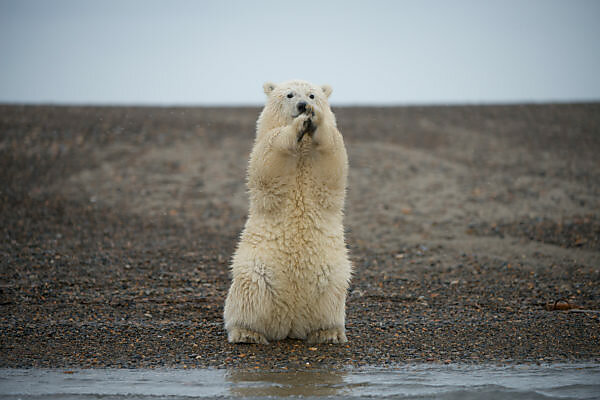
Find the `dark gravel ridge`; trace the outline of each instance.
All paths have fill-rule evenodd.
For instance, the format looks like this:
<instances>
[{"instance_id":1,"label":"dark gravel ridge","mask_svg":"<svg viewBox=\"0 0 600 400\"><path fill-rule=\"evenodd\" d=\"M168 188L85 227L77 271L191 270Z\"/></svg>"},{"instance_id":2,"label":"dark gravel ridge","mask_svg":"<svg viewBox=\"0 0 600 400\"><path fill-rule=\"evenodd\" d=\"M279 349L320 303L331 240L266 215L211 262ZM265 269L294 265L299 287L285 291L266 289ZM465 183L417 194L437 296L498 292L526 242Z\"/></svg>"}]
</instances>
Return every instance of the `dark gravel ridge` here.
<instances>
[{"instance_id":1,"label":"dark gravel ridge","mask_svg":"<svg viewBox=\"0 0 600 400\"><path fill-rule=\"evenodd\" d=\"M140 169L129 194L126 187L91 190L114 181L98 179L97 170L124 175L147 157L182 144L201 158L232 143L249 152L258 108L167 108L0 106L0 368L37 367L228 367L278 369L392 365L411 362L600 362L600 217L598 203L600 187L600 104L363 108L334 109L348 146L352 167L348 203L348 245L356 268L347 303L348 345L311 345L291 339L268 345L230 345L222 326L222 306L229 283L228 264L245 217L237 202L224 201L208 189L211 183L183 161L171 160ZM481 207L482 212L431 220L428 210L419 208L433 195L425 188L410 188L421 200L413 204L380 203L372 202L372 194L356 189L364 175L383 191L396 172L417 177L440 173L457 174L464 170L474 175L456 181L469 187L464 207ZM154 177L180 179L186 172L200 189L182 195L180 203L167 205L161 213L145 207L156 202ZM243 193L246 154L237 153L217 167L231 170L232 183L218 187L224 193ZM360 164L378 150L377 143L402 154L428 158L392 161L398 169L377 170L376 166ZM512 208L522 198L528 206L508 215L484 214L488 206ZM490 191L479 183L492 174L507 183ZM564 211L558 215L543 202L553 198ZM519 176L532 184L511 186ZM361 212L378 227L361 222ZM517 149L527 157L510 159ZM473 151L461 152L467 142ZM150 192L142 195L138 183ZM203 203L191 203L198 196Z\"/></svg>"}]
</instances>

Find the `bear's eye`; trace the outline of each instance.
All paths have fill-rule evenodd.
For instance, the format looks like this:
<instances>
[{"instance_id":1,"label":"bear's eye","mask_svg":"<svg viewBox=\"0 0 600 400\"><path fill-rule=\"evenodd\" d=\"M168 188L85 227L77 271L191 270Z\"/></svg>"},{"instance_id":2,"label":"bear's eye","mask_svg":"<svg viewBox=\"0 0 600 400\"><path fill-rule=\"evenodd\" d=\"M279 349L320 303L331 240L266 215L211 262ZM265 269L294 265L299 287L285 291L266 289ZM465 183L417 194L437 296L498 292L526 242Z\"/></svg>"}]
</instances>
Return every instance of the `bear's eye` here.
<instances>
[{"instance_id":1,"label":"bear's eye","mask_svg":"<svg viewBox=\"0 0 600 400\"><path fill-rule=\"evenodd\" d=\"M314 99L314 94L310 94L309 97L310 99Z\"/></svg>"},{"instance_id":2,"label":"bear's eye","mask_svg":"<svg viewBox=\"0 0 600 400\"><path fill-rule=\"evenodd\" d=\"M294 94L293 93L289 93L287 96L287 98L291 98L290 99L294 97Z\"/></svg>"}]
</instances>

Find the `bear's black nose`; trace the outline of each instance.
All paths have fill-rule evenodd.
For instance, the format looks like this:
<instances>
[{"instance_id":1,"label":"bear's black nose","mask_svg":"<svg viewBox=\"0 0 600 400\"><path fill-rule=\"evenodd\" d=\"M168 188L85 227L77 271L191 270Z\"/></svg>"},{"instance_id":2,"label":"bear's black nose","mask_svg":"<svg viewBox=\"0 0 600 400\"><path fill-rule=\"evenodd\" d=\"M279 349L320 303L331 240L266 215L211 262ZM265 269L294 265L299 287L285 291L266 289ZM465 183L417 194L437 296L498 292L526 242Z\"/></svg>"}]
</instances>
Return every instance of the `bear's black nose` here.
<instances>
[{"instance_id":1,"label":"bear's black nose","mask_svg":"<svg viewBox=\"0 0 600 400\"><path fill-rule=\"evenodd\" d=\"M307 103L303 101L302 101L298 103L297 106L298 111L301 113L305 112L306 110Z\"/></svg>"}]
</instances>

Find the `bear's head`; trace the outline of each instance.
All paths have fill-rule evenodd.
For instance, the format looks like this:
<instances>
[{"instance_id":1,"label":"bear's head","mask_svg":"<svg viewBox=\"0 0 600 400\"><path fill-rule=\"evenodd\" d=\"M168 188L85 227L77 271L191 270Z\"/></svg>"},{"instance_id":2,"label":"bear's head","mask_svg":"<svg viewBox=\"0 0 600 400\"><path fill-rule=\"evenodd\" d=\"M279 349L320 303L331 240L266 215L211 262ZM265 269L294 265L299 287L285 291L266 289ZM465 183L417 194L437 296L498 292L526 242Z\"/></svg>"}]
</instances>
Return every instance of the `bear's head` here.
<instances>
[{"instance_id":1,"label":"bear's head","mask_svg":"<svg viewBox=\"0 0 600 400\"><path fill-rule=\"evenodd\" d=\"M267 100L264 108L258 121L258 131L266 131L281 126L289 125L291 121L304 111L307 105L320 108L322 110L324 118L330 118L335 125L335 120L328 103L328 98L332 92L332 88L328 85L317 86L305 81L299 80L293 80L277 84L270 82L266 82L263 86L264 91L267 96Z\"/></svg>"}]
</instances>

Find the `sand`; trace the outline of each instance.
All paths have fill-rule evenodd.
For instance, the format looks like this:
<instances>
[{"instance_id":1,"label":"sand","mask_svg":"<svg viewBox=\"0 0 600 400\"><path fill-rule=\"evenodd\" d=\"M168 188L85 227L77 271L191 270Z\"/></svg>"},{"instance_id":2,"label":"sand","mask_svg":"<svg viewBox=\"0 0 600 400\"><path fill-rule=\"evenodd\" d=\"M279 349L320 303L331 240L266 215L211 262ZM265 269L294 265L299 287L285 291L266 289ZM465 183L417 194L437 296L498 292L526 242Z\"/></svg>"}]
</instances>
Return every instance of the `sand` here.
<instances>
[{"instance_id":1,"label":"sand","mask_svg":"<svg viewBox=\"0 0 600 400\"><path fill-rule=\"evenodd\" d=\"M315 345L292 339L266 345L233 345L226 342L221 310L229 283L228 264L246 216L245 171L259 108L167 108L0 106L0 367L229 367L275 369L393 365L416 362L502 363L600 361L600 104L590 104L363 108L334 108L348 150L350 170L346 210L347 240L355 270L347 301L347 345Z\"/></svg>"}]
</instances>

